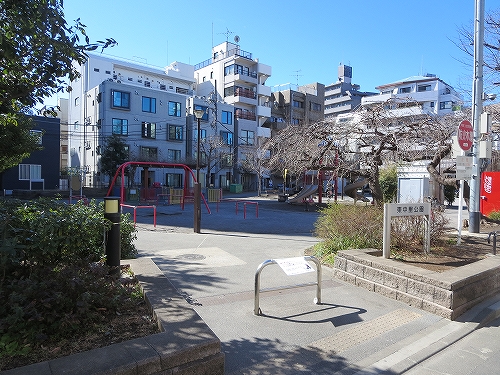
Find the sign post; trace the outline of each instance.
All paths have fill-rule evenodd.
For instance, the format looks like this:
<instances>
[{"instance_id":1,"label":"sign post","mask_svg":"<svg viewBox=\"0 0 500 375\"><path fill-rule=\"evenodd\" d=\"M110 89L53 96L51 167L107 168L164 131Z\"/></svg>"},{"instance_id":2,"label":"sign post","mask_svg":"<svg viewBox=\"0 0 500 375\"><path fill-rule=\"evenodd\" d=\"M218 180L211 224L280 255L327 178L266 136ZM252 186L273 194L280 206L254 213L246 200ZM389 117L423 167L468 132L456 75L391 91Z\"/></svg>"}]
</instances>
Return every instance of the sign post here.
<instances>
[{"instance_id":1,"label":"sign post","mask_svg":"<svg viewBox=\"0 0 500 375\"><path fill-rule=\"evenodd\" d=\"M391 221L392 217L411 216L425 216L426 227L424 237L424 250L427 255L430 250L430 221L431 203L386 203L384 206L383 242L383 258L390 259L391 227Z\"/></svg>"}]
</instances>

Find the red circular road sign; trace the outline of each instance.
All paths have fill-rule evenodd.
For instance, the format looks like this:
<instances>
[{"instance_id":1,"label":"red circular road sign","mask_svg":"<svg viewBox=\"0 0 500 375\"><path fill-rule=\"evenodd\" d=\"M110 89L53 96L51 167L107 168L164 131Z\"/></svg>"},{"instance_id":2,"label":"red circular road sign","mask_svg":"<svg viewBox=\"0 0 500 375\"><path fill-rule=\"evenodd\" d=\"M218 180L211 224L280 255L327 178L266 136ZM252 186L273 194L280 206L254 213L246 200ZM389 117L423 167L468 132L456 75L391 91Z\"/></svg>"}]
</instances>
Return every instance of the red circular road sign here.
<instances>
[{"instance_id":1,"label":"red circular road sign","mask_svg":"<svg viewBox=\"0 0 500 375\"><path fill-rule=\"evenodd\" d=\"M471 124L468 120L463 120L460 124L458 130L458 137L457 135L459 145L462 150L467 151L471 149L473 142L473 128Z\"/></svg>"}]
</instances>

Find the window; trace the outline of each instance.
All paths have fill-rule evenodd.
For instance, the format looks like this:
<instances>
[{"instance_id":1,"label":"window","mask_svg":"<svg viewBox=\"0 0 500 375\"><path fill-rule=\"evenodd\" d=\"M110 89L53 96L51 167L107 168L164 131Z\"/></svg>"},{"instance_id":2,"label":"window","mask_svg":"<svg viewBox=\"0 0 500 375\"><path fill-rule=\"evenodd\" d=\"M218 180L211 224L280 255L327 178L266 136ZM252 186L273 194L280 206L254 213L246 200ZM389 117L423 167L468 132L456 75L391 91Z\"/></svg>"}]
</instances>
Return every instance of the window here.
<instances>
[{"instance_id":1,"label":"window","mask_svg":"<svg viewBox=\"0 0 500 375\"><path fill-rule=\"evenodd\" d=\"M207 112L208 107L207 106L195 105L194 104L194 109L197 110L203 110L203 112L204 112L202 117L201 120L206 121L208 121L209 120L208 115L208 110Z\"/></svg>"},{"instance_id":2,"label":"window","mask_svg":"<svg viewBox=\"0 0 500 375\"><path fill-rule=\"evenodd\" d=\"M183 139L183 127L181 126L173 125L169 125L168 140L174 140L179 141Z\"/></svg>"},{"instance_id":3,"label":"window","mask_svg":"<svg viewBox=\"0 0 500 375\"><path fill-rule=\"evenodd\" d=\"M168 149L168 161L180 161L181 157L181 150Z\"/></svg>"},{"instance_id":4,"label":"window","mask_svg":"<svg viewBox=\"0 0 500 375\"><path fill-rule=\"evenodd\" d=\"M435 104L435 102L430 102L430 107L433 108L434 108Z\"/></svg>"},{"instance_id":5,"label":"window","mask_svg":"<svg viewBox=\"0 0 500 375\"><path fill-rule=\"evenodd\" d=\"M93 68L94 72L99 72L99 68L94 68L94 70Z\"/></svg>"},{"instance_id":6,"label":"window","mask_svg":"<svg viewBox=\"0 0 500 375\"><path fill-rule=\"evenodd\" d=\"M323 110L321 108L321 104L316 103L312 102L310 102L310 110L315 111L319 111Z\"/></svg>"},{"instance_id":7,"label":"window","mask_svg":"<svg viewBox=\"0 0 500 375\"><path fill-rule=\"evenodd\" d=\"M293 100L292 102L292 106L298 108L302 108L304 107L304 103L301 101Z\"/></svg>"},{"instance_id":8,"label":"window","mask_svg":"<svg viewBox=\"0 0 500 375\"><path fill-rule=\"evenodd\" d=\"M420 85L417 87L417 91L420 92L431 91L431 85L429 84L425 85Z\"/></svg>"},{"instance_id":9,"label":"window","mask_svg":"<svg viewBox=\"0 0 500 375\"><path fill-rule=\"evenodd\" d=\"M167 185L168 187L172 187L177 188L182 187L182 181L183 175L179 173L167 173L166 175Z\"/></svg>"},{"instance_id":10,"label":"window","mask_svg":"<svg viewBox=\"0 0 500 375\"><path fill-rule=\"evenodd\" d=\"M117 108L130 109L130 93L128 92L124 92L112 90L112 106L113 108Z\"/></svg>"},{"instance_id":11,"label":"window","mask_svg":"<svg viewBox=\"0 0 500 375\"><path fill-rule=\"evenodd\" d=\"M206 129L200 129L200 140L205 140L207 137L207 133ZM194 138L195 141L197 141L197 131L195 131Z\"/></svg>"},{"instance_id":12,"label":"window","mask_svg":"<svg viewBox=\"0 0 500 375\"><path fill-rule=\"evenodd\" d=\"M399 89L399 93L410 93L411 91L411 87L403 87Z\"/></svg>"},{"instance_id":13,"label":"window","mask_svg":"<svg viewBox=\"0 0 500 375\"><path fill-rule=\"evenodd\" d=\"M156 113L156 100L155 98L145 97L143 95L142 100L142 110L143 112Z\"/></svg>"},{"instance_id":14,"label":"window","mask_svg":"<svg viewBox=\"0 0 500 375\"><path fill-rule=\"evenodd\" d=\"M30 135L36 139L36 143L39 145L43 144L42 143L42 139L43 133L41 130L30 130Z\"/></svg>"},{"instance_id":15,"label":"window","mask_svg":"<svg viewBox=\"0 0 500 375\"><path fill-rule=\"evenodd\" d=\"M241 144L246 145L253 145L254 143L254 132L252 131L242 130L241 133Z\"/></svg>"},{"instance_id":16,"label":"window","mask_svg":"<svg viewBox=\"0 0 500 375\"><path fill-rule=\"evenodd\" d=\"M221 137L224 143L224 144L229 145L233 145L233 133L231 132L221 131Z\"/></svg>"},{"instance_id":17,"label":"window","mask_svg":"<svg viewBox=\"0 0 500 375\"><path fill-rule=\"evenodd\" d=\"M32 181L37 180L41 180L41 165L27 164L19 164L19 180L30 180Z\"/></svg>"},{"instance_id":18,"label":"window","mask_svg":"<svg viewBox=\"0 0 500 375\"><path fill-rule=\"evenodd\" d=\"M182 103L169 101L168 108L168 115L171 116L180 117L181 115L181 104Z\"/></svg>"},{"instance_id":19,"label":"window","mask_svg":"<svg viewBox=\"0 0 500 375\"><path fill-rule=\"evenodd\" d=\"M447 109L452 109L452 102L450 101L443 101L445 102L440 102L440 106L439 108L440 110Z\"/></svg>"},{"instance_id":20,"label":"window","mask_svg":"<svg viewBox=\"0 0 500 375\"><path fill-rule=\"evenodd\" d=\"M232 125L232 112L226 111L222 111L222 123L225 124Z\"/></svg>"},{"instance_id":21,"label":"window","mask_svg":"<svg viewBox=\"0 0 500 375\"><path fill-rule=\"evenodd\" d=\"M141 147L141 158L145 161L157 161L158 157L158 153L157 148L153 147Z\"/></svg>"},{"instance_id":22,"label":"window","mask_svg":"<svg viewBox=\"0 0 500 375\"><path fill-rule=\"evenodd\" d=\"M123 135L128 135L128 120L124 119L120 119L114 118L112 120L112 134Z\"/></svg>"},{"instance_id":23,"label":"window","mask_svg":"<svg viewBox=\"0 0 500 375\"><path fill-rule=\"evenodd\" d=\"M156 137L156 123L142 122L142 137L145 138L155 139Z\"/></svg>"}]
</instances>

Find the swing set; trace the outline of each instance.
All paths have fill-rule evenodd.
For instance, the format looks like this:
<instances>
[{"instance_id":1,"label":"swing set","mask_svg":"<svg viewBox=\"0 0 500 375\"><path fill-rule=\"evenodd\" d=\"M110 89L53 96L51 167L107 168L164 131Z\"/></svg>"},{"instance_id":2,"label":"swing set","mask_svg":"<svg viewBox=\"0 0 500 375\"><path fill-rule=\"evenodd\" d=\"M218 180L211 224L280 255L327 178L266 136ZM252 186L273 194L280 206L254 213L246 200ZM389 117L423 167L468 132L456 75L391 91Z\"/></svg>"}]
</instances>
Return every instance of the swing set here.
<instances>
[{"instance_id":1,"label":"swing set","mask_svg":"<svg viewBox=\"0 0 500 375\"><path fill-rule=\"evenodd\" d=\"M119 166L110 184L107 194L107 196L111 196L114 187L119 176L121 176L120 197L120 205L123 206L126 201L125 187L123 183L125 180L125 171L128 166L142 166L144 169L144 180L146 185L143 190L142 198L146 200L154 200L156 203L161 196L169 195L168 199L169 203L180 203L182 209L184 209L184 205L187 200L192 200L194 203L194 192L188 188L190 175L195 183L196 181L197 183L195 175L191 168L183 164L159 162L151 162L129 161ZM175 194L171 188L172 194L162 194L161 186L155 182L152 188L148 188L148 170L150 167L163 168L182 168L184 171L184 184L180 194ZM212 213L204 196L201 192L199 197L202 199L209 214Z\"/></svg>"}]
</instances>

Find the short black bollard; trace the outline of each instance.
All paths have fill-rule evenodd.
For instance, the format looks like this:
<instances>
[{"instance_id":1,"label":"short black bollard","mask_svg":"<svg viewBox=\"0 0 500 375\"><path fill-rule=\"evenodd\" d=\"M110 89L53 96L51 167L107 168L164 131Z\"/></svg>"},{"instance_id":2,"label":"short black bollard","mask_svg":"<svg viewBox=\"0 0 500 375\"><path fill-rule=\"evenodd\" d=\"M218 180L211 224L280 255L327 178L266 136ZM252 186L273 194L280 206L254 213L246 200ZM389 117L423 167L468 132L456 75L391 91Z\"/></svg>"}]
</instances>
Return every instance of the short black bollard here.
<instances>
[{"instance_id":1,"label":"short black bollard","mask_svg":"<svg viewBox=\"0 0 500 375\"><path fill-rule=\"evenodd\" d=\"M488 235L488 245L490 242L490 237L493 236L493 243L492 254L495 255L496 255L496 247L497 233L496 231L494 232L490 232Z\"/></svg>"},{"instance_id":2,"label":"short black bollard","mask_svg":"<svg viewBox=\"0 0 500 375\"><path fill-rule=\"evenodd\" d=\"M119 208L120 197L104 197L104 206L105 210L104 217L112 222L111 229L107 232L105 240L106 246L106 263L110 268L110 274L114 277L120 277L120 271L121 248L120 229L121 214Z\"/></svg>"}]
</instances>

